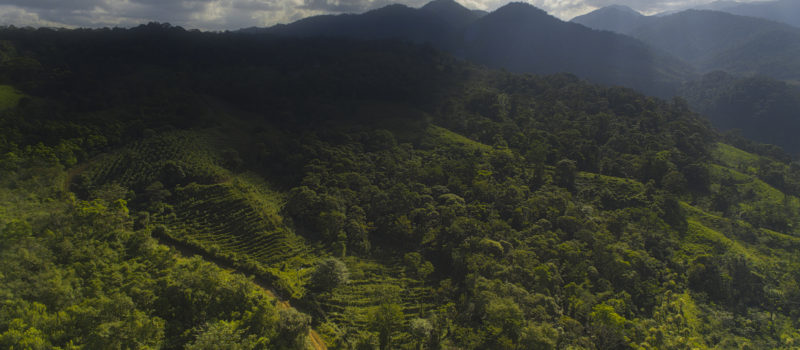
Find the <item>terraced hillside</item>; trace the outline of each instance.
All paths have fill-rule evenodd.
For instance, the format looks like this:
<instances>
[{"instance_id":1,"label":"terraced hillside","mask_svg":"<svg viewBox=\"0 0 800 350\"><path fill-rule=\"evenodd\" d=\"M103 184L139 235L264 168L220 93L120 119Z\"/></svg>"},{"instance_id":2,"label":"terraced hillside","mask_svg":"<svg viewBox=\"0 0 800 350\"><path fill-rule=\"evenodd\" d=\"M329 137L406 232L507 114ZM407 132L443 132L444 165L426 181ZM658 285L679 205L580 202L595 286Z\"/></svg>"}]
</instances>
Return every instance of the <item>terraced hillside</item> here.
<instances>
[{"instance_id":1,"label":"terraced hillside","mask_svg":"<svg viewBox=\"0 0 800 350\"><path fill-rule=\"evenodd\" d=\"M138 211L135 226L152 228L153 235L191 251L199 252L265 280L273 290L321 313L319 329L327 343L334 344L344 330L354 331L368 329L371 319L382 305L388 303L399 305L402 313L401 329L406 327L410 318L426 316L432 309L432 289L416 279L407 276L403 267L392 262L383 263L352 257L344 258L351 276L348 283L328 293L303 301L310 274L316 262L331 254L325 246L309 244L307 239L297 235L283 221L282 213L286 195L272 189L265 179L252 172L227 169L224 164L231 151L218 148L224 136L210 131L168 132L149 136L122 149L105 154L89 164L77 167L72 188L95 195L123 187L133 189L132 204ZM411 336L404 330L392 335L396 343L412 343ZM440 128L437 133L450 132Z\"/></svg>"},{"instance_id":2,"label":"terraced hillside","mask_svg":"<svg viewBox=\"0 0 800 350\"><path fill-rule=\"evenodd\" d=\"M412 344L414 340L409 333L401 331L407 328L411 319L427 317L435 308L433 301L433 289L416 279L407 277L401 264L391 264L391 268L385 264L350 257L345 260L350 272L350 279L347 284L319 296L319 304L325 312L325 322L319 327L330 344L334 344L341 333L353 333L371 328L375 318L386 305L396 305L403 315L396 325L397 331L392 342L396 344Z\"/></svg>"},{"instance_id":3,"label":"terraced hillside","mask_svg":"<svg viewBox=\"0 0 800 350\"><path fill-rule=\"evenodd\" d=\"M133 205L138 204L140 211L137 224L157 227L156 233L226 260L247 271L275 281L277 289L294 297L302 296L306 271L316 260L310 246L283 225L279 212L283 196L267 188L267 184L248 173L237 174L224 167L225 151L216 147L222 140L222 136L201 131L197 132L170 132L151 136L122 149L103 156L89 166L76 179L78 188L91 192L121 186L135 190Z\"/></svg>"},{"instance_id":4,"label":"terraced hillside","mask_svg":"<svg viewBox=\"0 0 800 350\"><path fill-rule=\"evenodd\" d=\"M114 183L134 189L143 189L155 182L166 182L172 185L191 182L208 183L223 182L229 174L221 165L223 154L215 147L220 140L208 133L184 131L164 133L147 137L120 150L101 156L100 160L92 163L84 174L84 179L89 181L88 184L105 184Z\"/></svg>"}]
</instances>

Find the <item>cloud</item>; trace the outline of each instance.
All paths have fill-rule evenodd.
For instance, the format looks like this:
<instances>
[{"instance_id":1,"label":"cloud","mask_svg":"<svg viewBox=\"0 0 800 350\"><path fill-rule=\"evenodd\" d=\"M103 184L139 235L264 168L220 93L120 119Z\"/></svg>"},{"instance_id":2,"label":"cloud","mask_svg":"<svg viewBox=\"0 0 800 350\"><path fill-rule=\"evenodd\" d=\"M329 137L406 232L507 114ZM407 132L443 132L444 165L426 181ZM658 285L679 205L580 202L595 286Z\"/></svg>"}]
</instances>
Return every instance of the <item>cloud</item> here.
<instances>
[{"instance_id":1,"label":"cloud","mask_svg":"<svg viewBox=\"0 0 800 350\"><path fill-rule=\"evenodd\" d=\"M625 5L644 14L649 15L671 10L684 9L712 2L713 0L523 0L546 11L550 14L564 20L569 20L575 17L609 5ZM492 10L506 3L502 0L488 0L492 4L485 9ZM754 0L738 0L742 2Z\"/></svg>"},{"instance_id":2,"label":"cloud","mask_svg":"<svg viewBox=\"0 0 800 350\"><path fill-rule=\"evenodd\" d=\"M97 27L132 26L152 21L165 22L190 28L213 30L235 29L252 26L267 26L279 23L287 23L307 16L330 13L358 13L397 2L416 7L420 6L428 0L0 0L0 25L35 26ZM704 4L713 0L523 0L543 9L555 16L565 20L607 5L616 4L626 5L647 14ZM504 5L509 0L457 0L469 8L490 11Z\"/></svg>"},{"instance_id":3,"label":"cloud","mask_svg":"<svg viewBox=\"0 0 800 350\"><path fill-rule=\"evenodd\" d=\"M13 6L0 5L0 23L6 25L25 26L42 27L67 26L64 24L45 20L39 17L39 15L35 12L26 11L25 9Z\"/></svg>"},{"instance_id":4,"label":"cloud","mask_svg":"<svg viewBox=\"0 0 800 350\"><path fill-rule=\"evenodd\" d=\"M0 5L13 5L18 7L30 9L61 10L66 10L70 11L91 9L95 7L105 5L106 1L102 0L74 0L70 1L50 0L0 0Z\"/></svg>"},{"instance_id":5,"label":"cloud","mask_svg":"<svg viewBox=\"0 0 800 350\"><path fill-rule=\"evenodd\" d=\"M306 9L337 13L356 13L363 12L367 10L388 5L393 2L389 0L305 0L302 8Z\"/></svg>"}]
</instances>

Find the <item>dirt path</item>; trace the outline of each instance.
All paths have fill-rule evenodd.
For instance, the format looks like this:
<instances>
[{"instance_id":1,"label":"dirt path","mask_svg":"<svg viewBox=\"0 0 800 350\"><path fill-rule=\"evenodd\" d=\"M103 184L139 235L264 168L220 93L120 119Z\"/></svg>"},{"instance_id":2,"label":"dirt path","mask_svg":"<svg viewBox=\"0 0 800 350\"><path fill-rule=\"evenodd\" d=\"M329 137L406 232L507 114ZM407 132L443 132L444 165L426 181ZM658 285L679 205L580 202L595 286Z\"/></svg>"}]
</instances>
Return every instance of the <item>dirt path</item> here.
<instances>
[{"instance_id":1,"label":"dirt path","mask_svg":"<svg viewBox=\"0 0 800 350\"><path fill-rule=\"evenodd\" d=\"M318 333L312 329L310 329L309 332L309 337L315 350L327 350L327 348L325 344L322 340Z\"/></svg>"}]
</instances>

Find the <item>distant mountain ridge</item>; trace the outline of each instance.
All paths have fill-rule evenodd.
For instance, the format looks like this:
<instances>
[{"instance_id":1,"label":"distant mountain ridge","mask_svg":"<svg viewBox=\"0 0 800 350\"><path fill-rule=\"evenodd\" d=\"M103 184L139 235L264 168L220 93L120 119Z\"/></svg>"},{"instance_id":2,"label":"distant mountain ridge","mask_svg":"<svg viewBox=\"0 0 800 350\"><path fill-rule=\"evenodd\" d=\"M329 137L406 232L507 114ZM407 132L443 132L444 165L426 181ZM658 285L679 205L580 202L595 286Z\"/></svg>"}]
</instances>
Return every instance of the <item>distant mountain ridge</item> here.
<instances>
[{"instance_id":1,"label":"distant mountain ridge","mask_svg":"<svg viewBox=\"0 0 800 350\"><path fill-rule=\"evenodd\" d=\"M562 72L569 72L592 81L606 84L627 86L662 95L669 95L669 85L675 81L680 81L691 75L690 69L681 62L666 55L651 49L641 42L628 37L612 33L590 30L582 26L564 22L535 7L522 3L511 3L479 19L467 29L464 36L466 58L493 67L503 67L511 71L547 74Z\"/></svg>"},{"instance_id":2,"label":"distant mountain ridge","mask_svg":"<svg viewBox=\"0 0 800 350\"><path fill-rule=\"evenodd\" d=\"M716 1L707 5L696 7L698 9L704 9L720 11L738 15L762 18L784 23L794 26L800 27L800 1L792 0L778 0L774 1L767 1L751 2L747 3L734 1Z\"/></svg>"},{"instance_id":3,"label":"distant mountain ridge","mask_svg":"<svg viewBox=\"0 0 800 350\"><path fill-rule=\"evenodd\" d=\"M735 15L723 12L706 10L689 10L665 16L636 16L618 7L607 7L575 18L571 21L599 30L609 30L634 37L656 48L669 53L689 63L698 71L703 73L719 70L745 75L762 75L780 80L800 82L800 28L759 18Z\"/></svg>"},{"instance_id":4,"label":"distant mountain ridge","mask_svg":"<svg viewBox=\"0 0 800 350\"><path fill-rule=\"evenodd\" d=\"M463 6L453 0L433 0L420 8L420 12L426 12L440 16L444 21L453 26L461 26L466 25L475 20L487 14L486 12L470 10Z\"/></svg>"},{"instance_id":5,"label":"distant mountain ridge","mask_svg":"<svg viewBox=\"0 0 800 350\"><path fill-rule=\"evenodd\" d=\"M289 24L260 29L249 29L250 32L265 32L284 36L307 37L315 36L363 39L400 39L420 43L429 43L458 57L491 67L507 69L514 72L542 74L569 72L597 83L627 86L656 95L671 96L678 84L694 73L689 66L665 53L651 48L639 41L622 35L598 32L572 23L564 22L527 3L510 3L488 14L472 11L452 0L436 0L418 9L400 5L391 5L358 15L330 15L311 17Z\"/></svg>"},{"instance_id":6,"label":"distant mountain ridge","mask_svg":"<svg viewBox=\"0 0 800 350\"><path fill-rule=\"evenodd\" d=\"M611 5L580 16L573 18L570 22L578 23L597 30L605 30L625 34L629 33L638 27L642 25L647 21L647 17L629 7L621 5Z\"/></svg>"},{"instance_id":7,"label":"distant mountain ridge","mask_svg":"<svg viewBox=\"0 0 800 350\"><path fill-rule=\"evenodd\" d=\"M769 139L775 129L793 133L799 129L789 112L796 94L790 93L791 87L772 80L800 83L800 29L773 21L710 10L691 10L665 16L645 16L628 7L615 5L564 22L527 3L510 3L490 13L472 11L452 0L435 0L419 8L402 5L391 5L361 14L331 15L311 17L293 23L248 31L292 37L336 37L365 40L396 39L427 44L463 59L494 68L523 73L548 74L567 72L596 83L629 87L660 97L682 96L690 100L692 107L707 114L718 127L748 129L746 135L764 142L775 142L796 152L799 148L788 135ZM731 73L727 79L700 79L700 75L717 71ZM731 88L752 90L753 98L734 101L728 98L742 95ZM760 125L762 113L779 113L769 119L773 126ZM705 91L723 94L718 98L704 98ZM756 80L747 80L749 76L764 76ZM769 94L758 93L763 88L769 89ZM780 96L780 102L774 102L773 96Z\"/></svg>"},{"instance_id":8,"label":"distant mountain ridge","mask_svg":"<svg viewBox=\"0 0 800 350\"><path fill-rule=\"evenodd\" d=\"M708 117L714 125L721 129L740 129L742 135L753 140L780 145L795 154L800 149L800 141L796 136L800 126L800 118L797 118L797 111L800 111L800 89L779 81L758 77L740 78L721 71L707 74L700 79L685 84L681 90L681 95L694 110Z\"/></svg>"}]
</instances>

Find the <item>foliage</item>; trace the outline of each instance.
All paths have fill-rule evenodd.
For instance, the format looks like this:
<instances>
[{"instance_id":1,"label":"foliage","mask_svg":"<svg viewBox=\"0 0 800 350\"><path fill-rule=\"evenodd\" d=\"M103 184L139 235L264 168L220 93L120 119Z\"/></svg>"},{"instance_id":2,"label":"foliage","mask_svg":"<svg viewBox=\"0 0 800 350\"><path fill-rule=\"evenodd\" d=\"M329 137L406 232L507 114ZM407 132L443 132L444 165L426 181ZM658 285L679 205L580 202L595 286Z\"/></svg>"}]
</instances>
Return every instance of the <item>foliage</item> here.
<instances>
[{"instance_id":1,"label":"foliage","mask_svg":"<svg viewBox=\"0 0 800 350\"><path fill-rule=\"evenodd\" d=\"M318 262L312 274L309 282L312 288L319 291L329 291L348 282L349 273L345 264L339 260L334 258L328 258Z\"/></svg>"},{"instance_id":2,"label":"foliage","mask_svg":"<svg viewBox=\"0 0 800 350\"><path fill-rule=\"evenodd\" d=\"M29 101L0 112L0 297L0 343L3 347L166 348L303 348L312 343L307 334L318 334L330 348L457 348L474 349L794 347L797 343L800 180L797 166L771 152L749 152L727 144L681 100L663 101L625 89L594 86L567 75L541 77L509 74L474 67L423 47L393 42L281 39L237 33L197 33L155 24L132 29L59 31L6 28L0 34L37 65L4 69L3 79L29 95Z\"/></svg>"}]
</instances>

